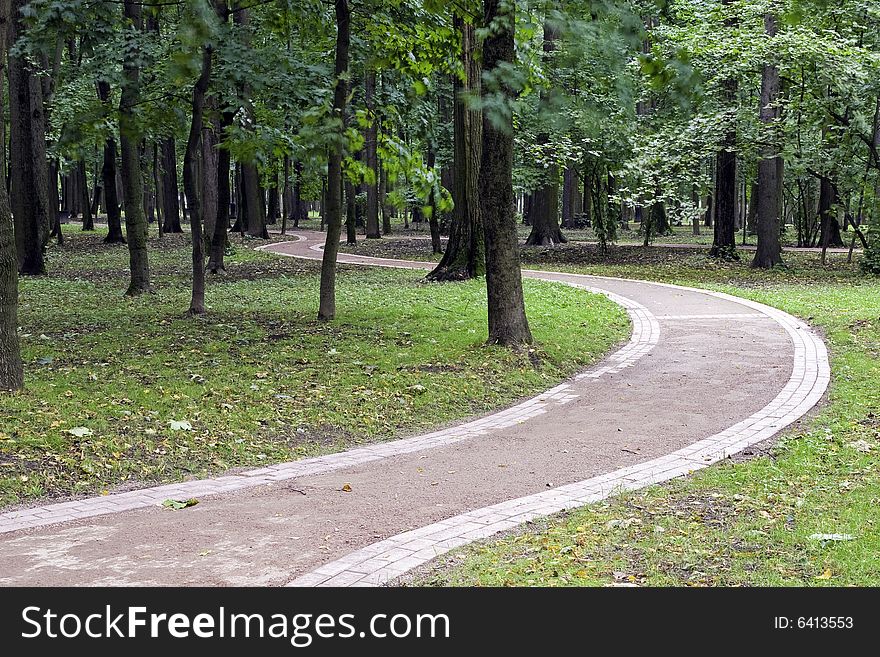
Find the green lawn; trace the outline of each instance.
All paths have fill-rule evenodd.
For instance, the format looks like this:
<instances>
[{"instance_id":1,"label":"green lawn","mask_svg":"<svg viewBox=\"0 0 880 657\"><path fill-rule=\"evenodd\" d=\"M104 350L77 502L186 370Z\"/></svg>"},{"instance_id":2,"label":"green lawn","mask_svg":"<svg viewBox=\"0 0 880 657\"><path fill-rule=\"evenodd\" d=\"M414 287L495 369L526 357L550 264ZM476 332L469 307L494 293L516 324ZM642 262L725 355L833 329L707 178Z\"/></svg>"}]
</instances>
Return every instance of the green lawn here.
<instances>
[{"instance_id":1,"label":"green lawn","mask_svg":"<svg viewBox=\"0 0 880 657\"><path fill-rule=\"evenodd\" d=\"M815 255L787 256L791 269L755 273L742 264L716 263L704 257L681 255L676 263L568 266L573 271L657 280L720 290L770 304L806 319L825 332L831 349L833 374L830 402L805 429L785 435L767 456L745 462L720 464L687 478L629 494L556 517L496 541L459 551L441 566L422 576L422 583L439 585L500 585L553 586L623 584L664 585L880 585L880 350L880 280L863 278L839 256L826 269L819 266ZM853 540L832 541L813 537L818 534L848 534Z\"/></svg>"},{"instance_id":2,"label":"green lawn","mask_svg":"<svg viewBox=\"0 0 880 657\"><path fill-rule=\"evenodd\" d=\"M486 345L484 282L450 285L424 284L420 273L382 269L344 268L339 277L339 320L327 325L316 321L319 265L253 251L254 242L235 239L227 274L208 281L208 316L188 319L190 253L186 234L150 240L150 256L157 294L127 300L127 249L101 245L101 234L84 234L74 225L66 227L67 246L49 248L47 277L21 280L20 318L26 374L26 391L0 399L0 504L10 505L40 498L82 494L177 480L331 452L436 426L499 407L552 386L598 358L629 335L629 320L620 308L601 297L559 285L528 281L526 290L530 319L539 344L535 354L518 354Z\"/></svg>"}]
</instances>

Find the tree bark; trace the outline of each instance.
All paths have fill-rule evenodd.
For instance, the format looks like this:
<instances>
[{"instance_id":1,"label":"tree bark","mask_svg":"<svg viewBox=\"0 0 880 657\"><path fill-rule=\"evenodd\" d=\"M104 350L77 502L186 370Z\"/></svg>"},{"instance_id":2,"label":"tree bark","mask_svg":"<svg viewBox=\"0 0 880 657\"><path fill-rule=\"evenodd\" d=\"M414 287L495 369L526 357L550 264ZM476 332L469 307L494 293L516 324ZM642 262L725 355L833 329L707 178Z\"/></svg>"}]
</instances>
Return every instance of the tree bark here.
<instances>
[{"instance_id":1,"label":"tree bark","mask_svg":"<svg viewBox=\"0 0 880 657\"><path fill-rule=\"evenodd\" d=\"M837 218L836 205L838 201L837 189L832 180L829 176L822 176L820 180L819 208L821 243L824 248L833 247L842 247L841 227Z\"/></svg>"},{"instance_id":2,"label":"tree bark","mask_svg":"<svg viewBox=\"0 0 880 657\"><path fill-rule=\"evenodd\" d=\"M779 146L776 134L779 130L775 125L779 115L777 104L780 87L779 70L773 63L766 63L763 69L762 80L760 122L767 133L758 165L757 197L754 202L756 206L757 251L751 264L752 268L771 268L782 263L782 250L780 242L780 166ZM775 37L777 30L776 15L766 14L764 18L765 30L768 37Z\"/></svg>"},{"instance_id":3,"label":"tree bark","mask_svg":"<svg viewBox=\"0 0 880 657\"><path fill-rule=\"evenodd\" d=\"M205 314L205 287L204 242L202 228L202 203L199 173L205 99L210 81L212 64L212 48L205 46L203 50L201 71L192 93L192 115L190 131L185 154L183 171L185 192L190 214L190 221L192 241L192 270L193 276L191 302L188 314L193 315Z\"/></svg>"},{"instance_id":4,"label":"tree bark","mask_svg":"<svg viewBox=\"0 0 880 657\"><path fill-rule=\"evenodd\" d=\"M39 275L45 273L44 248L49 239L50 232L45 131L45 120L42 85L32 63L23 55L14 55L10 53L8 57L10 145L10 202L13 219L19 273L27 275ZM9 21L9 45L14 46L25 29L21 10L28 4L27 0L12 0Z\"/></svg>"},{"instance_id":5,"label":"tree bark","mask_svg":"<svg viewBox=\"0 0 880 657\"><path fill-rule=\"evenodd\" d=\"M736 110L738 82L734 77L721 82L723 101L728 114L723 141L721 148L716 157L716 178L715 201L714 234L713 245L710 251L711 256L726 259L738 259L735 233L737 182L737 156L736 152L737 132ZM725 20L725 26L734 27L737 21L734 16ZM733 4L734 0L722 0L722 4L728 7Z\"/></svg>"},{"instance_id":6,"label":"tree bark","mask_svg":"<svg viewBox=\"0 0 880 657\"><path fill-rule=\"evenodd\" d=\"M366 183L367 200L366 211L366 239L380 239L381 235L379 219L378 192L378 118L375 104L376 70L369 69L365 76L365 103L370 123L365 132L365 164L374 174L374 179Z\"/></svg>"},{"instance_id":7,"label":"tree bark","mask_svg":"<svg viewBox=\"0 0 880 657\"><path fill-rule=\"evenodd\" d=\"M307 221L308 217L302 197L303 171L303 163L299 161L294 161L294 173L293 196L292 204L293 216L293 224L295 228L299 228L301 222Z\"/></svg>"},{"instance_id":8,"label":"tree bark","mask_svg":"<svg viewBox=\"0 0 880 657\"><path fill-rule=\"evenodd\" d=\"M80 160L77 165L77 174L79 178L79 188L82 210L82 231L95 231L93 213L92 215L86 164L84 160Z\"/></svg>"},{"instance_id":9,"label":"tree bark","mask_svg":"<svg viewBox=\"0 0 880 657\"><path fill-rule=\"evenodd\" d=\"M488 306L489 343L515 347L531 344L533 340L525 313L516 222L513 212L514 198L512 179L514 144L512 114L508 109L497 116L483 116L482 152L480 169L481 211L485 229ZM484 16L489 32L483 44L483 98L510 103L516 93L504 78L504 68L513 64L515 57L515 4L500 0L483 0Z\"/></svg>"},{"instance_id":10,"label":"tree bark","mask_svg":"<svg viewBox=\"0 0 880 657\"><path fill-rule=\"evenodd\" d=\"M222 147L217 154L217 214L211 244L211 250L208 267L212 274L216 274L225 269L225 253L228 243L230 205L231 201L231 188L230 179L231 157L229 150ZM233 115L229 112L223 112L221 119L220 135L223 135L233 119Z\"/></svg>"},{"instance_id":11,"label":"tree bark","mask_svg":"<svg viewBox=\"0 0 880 657\"><path fill-rule=\"evenodd\" d=\"M140 83L139 54L128 48L123 61L123 83L120 103L119 122L122 164L121 168L126 230L130 258L130 282L126 295L133 296L151 291L149 265L147 249L148 226L143 206L143 178L138 146L140 141L135 114L135 109L140 97L139 87ZM136 0L124 0L122 17L138 31L142 30L142 5Z\"/></svg>"},{"instance_id":12,"label":"tree bark","mask_svg":"<svg viewBox=\"0 0 880 657\"><path fill-rule=\"evenodd\" d=\"M23 385L23 367L20 352L20 343L18 331L18 265L14 232L14 223L5 181L0 186L0 390L19 390ZM6 145L6 130L5 103L3 97L3 88L7 58L7 28L10 17L11 4L10 0L0 0L0 144ZM6 147L0 149L0 170L5 176L6 168Z\"/></svg>"},{"instance_id":13,"label":"tree bark","mask_svg":"<svg viewBox=\"0 0 880 657\"><path fill-rule=\"evenodd\" d=\"M160 200L162 215L164 219L163 233L183 233L180 217L180 191L177 173L176 146L173 136L162 140L160 145L161 163L161 190L157 190Z\"/></svg>"},{"instance_id":14,"label":"tree bark","mask_svg":"<svg viewBox=\"0 0 880 657\"><path fill-rule=\"evenodd\" d=\"M539 187L535 191L530 216L532 230L526 241L526 246L551 246L568 242L561 231L559 223L559 166L553 161L545 169L544 177ZM557 34L549 25L545 23L543 49L545 65L549 65L549 60L556 47ZM537 143L543 147L545 157L553 157L549 133L543 132L537 136ZM542 91L540 105L545 106L548 102L548 94Z\"/></svg>"},{"instance_id":15,"label":"tree bark","mask_svg":"<svg viewBox=\"0 0 880 657\"><path fill-rule=\"evenodd\" d=\"M341 233L342 216L341 199L342 166L343 146L340 139L331 148L328 163L328 174L326 220L327 230L325 247L323 255L320 288L320 301L318 319L324 321L334 320L336 316L335 286L336 282L336 265ZM351 33L350 26L351 15L348 0L335 0L335 11L337 26L335 57L335 84L333 104L333 116L341 133L345 124L345 114L347 95L347 76L349 68L349 54Z\"/></svg>"},{"instance_id":16,"label":"tree bark","mask_svg":"<svg viewBox=\"0 0 880 657\"><path fill-rule=\"evenodd\" d=\"M348 245L353 246L357 244L356 217L356 188L354 184L346 180L343 184L345 194L346 212L346 240Z\"/></svg>"},{"instance_id":17,"label":"tree bark","mask_svg":"<svg viewBox=\"0 0 880 657\"><path fill-rule=\"evenodd\" d=\"M454 18L455 26L461 37L461 60L465 79L455 78L453 119L454 141L454 171L453 194L454 208L446 249L439 265L428 275L428 279L439 281L454 281L471 279L485 274L485 242L482 218L480 212L480 174L482 143L482 114L480 110L471 108L468 103L469 97L480 95L481 67L475 56L477 45L475 27L456 14Z\"/></svg>"}]
</instances>

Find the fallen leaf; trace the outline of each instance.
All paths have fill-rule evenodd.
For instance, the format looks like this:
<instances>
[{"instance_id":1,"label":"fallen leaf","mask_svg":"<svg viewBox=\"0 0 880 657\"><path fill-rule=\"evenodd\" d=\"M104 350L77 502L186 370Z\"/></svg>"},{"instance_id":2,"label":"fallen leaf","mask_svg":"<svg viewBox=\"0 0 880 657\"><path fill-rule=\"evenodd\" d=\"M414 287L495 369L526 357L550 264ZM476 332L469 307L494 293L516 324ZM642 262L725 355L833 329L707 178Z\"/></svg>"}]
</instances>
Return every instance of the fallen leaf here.
<instances>
[{"instance_id":1,"label":"fallen leaf","mask_svg":"<svg viewBox=\"0 0 880 657\"><path fill-rule=\"evenodd\" d=\"M830 568L826 568L826 570L820 575L815 577L815 579L822 580L830 580L833 576L832 572Z\"/></svg>"},{"instance_id":2,"label":"fallen leaf","mask_svg":"<svg viewBox=\"0 0 880 657\"><path fill-rule=\"evenodd\" d=\"M179 510L194 506L200 502L196 499L192 498L184 501L169 499L165 500L162 504L163 507L168 508L174 510Z\"/></svg>"}]
</instances>

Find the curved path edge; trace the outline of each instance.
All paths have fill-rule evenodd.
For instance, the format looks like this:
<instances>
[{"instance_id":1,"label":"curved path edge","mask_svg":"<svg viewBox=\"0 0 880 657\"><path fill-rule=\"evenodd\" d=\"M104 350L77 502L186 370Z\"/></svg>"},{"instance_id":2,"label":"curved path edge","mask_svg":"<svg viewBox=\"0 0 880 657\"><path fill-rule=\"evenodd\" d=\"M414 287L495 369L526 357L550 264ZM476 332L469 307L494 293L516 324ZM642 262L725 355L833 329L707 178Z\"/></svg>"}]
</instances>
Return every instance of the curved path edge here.
<instances>
[{"instance_id":1,"label":"curved path edge","mask_svg":"<svg viewBox=\"0 0 880 657\"><path fill-rule=\"evenodd\" d=\"M573 285L593 293L603 295L624 308L632 321L632 334L628 343L596 364L566 381L533 397L497 412L426 434L384 442L331 454L288 462L213 478L195 480L52 504L36 506L0 513L0 535L17 531L37 528L137 509L153 507L168 499L189 499L233 492L306 476L321 474L378 460L449 445L485 434L490 430L506 428L547 412L552 405L566 404L575 398L567 393L573 382L614 374L632 366L654 348L660 337L660 324L649 310L637 302L609 291L582 285ZM270 251L273 244L257 248Z\"/></svg>"},{"instance_id":2,"label":"curved path edge","mask_svg":"<svg viewBox=\"0 0 880 657\"><path fill-rule=\"evenodd\" d=\"M377 586L386 584L410 571L456 548L487 538L535 519L599 501L620 492L635 490L674 479L708 467L774 436L808 413L823 397L830 382L830 365L825 344L806 323L783 311L763 304L724 293L670 284L623 278L576 275L586 282L568 284L604 294L627 308L634 323L634 341L640 327L627 300L585 283L591 280L615 280L697 292L745 306L772 319L787 332L794 346L794 363L789 381L773 400L754 414L722 431L664 456L585 480L471 511L379 541L322 566L291 581L288 587L335 586ZM373 266L423 268L427 264L346 254L349 258L360 259ZM537 278L554 273L540 270L523 270L524 275ZM310 248L320 254L320 244Z\"/></svg>"}]
</instances>

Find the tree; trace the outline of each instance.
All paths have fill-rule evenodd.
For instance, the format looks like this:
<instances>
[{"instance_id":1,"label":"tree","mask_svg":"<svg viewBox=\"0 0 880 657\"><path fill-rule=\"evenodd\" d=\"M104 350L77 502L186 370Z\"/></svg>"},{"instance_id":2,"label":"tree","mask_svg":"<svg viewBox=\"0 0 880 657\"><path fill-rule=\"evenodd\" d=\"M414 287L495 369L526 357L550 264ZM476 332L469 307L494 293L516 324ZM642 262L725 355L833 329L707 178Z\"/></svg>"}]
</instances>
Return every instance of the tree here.
<instances>
[{"instance_id":1,"label":"tree","mask_svg":"<svg viewBox=\"0 0 880 657\"><path fill-rule=\"evenodd\" d=\"M721 82L722 97L726 110L724 135L721 147L716 157L715 207L714 236L710 256L727 259L739 259L736 249L735 222L737 190L737 129L736 106L738 87L738 80L732 75ZM729 28L736 25L737 19L729 13L725 18L725 25ZM732 13L734 0L722 0L722 5Z\"/></svg>"},{"instance_id":2,"label":"tree","mask_svg":"<svg viewBox=\"0 0 880 657\"><path fill-rule=\"evenodd\" d=\"M126 240L122 231L120 207L117 188L117 152L116 141L113 135L108 135L103 146L103 156L101 172L103 189L103 206L107 217L108 234L103 242L110 244L115 243L125 244ZM110 97L110 83L100 79L97 83L99 97L106 110L109 109Z\"/></svg>"},{"instance_id":3,"label":"tree","mask_svg":"<svg viewBox=\"0 0 880 657\"><path fill-rule=\"evenodd\" d=\"M23 368L20 353L18 329L18 266L14 233L14 225L6 185L0 183L0 390L17 390L23 386ZM6 120L2 93L7 57L7 27L10 16L11 0L0 0L0 144L6 144L5 126ZM6 171L6 159L5 148L0 148L0 171Z\"/></svg>"},{"instance_id":4,"label":"tree","mask_svg":"<svg viewBox=\"0 0 880 657\"><path fill-rule=\"evenodd\" d=\"M202 155L203 118L206 98L211 77L213 47L205 44L202 48L202 59L200 73L192 92L191 124L185 154L183 172L186 198L189 209L192 241L192 270L193 274L191 302L188 314L193 315L205 314L205 289L204 244L202 224L202 191L200 184L198 169Z\"/></svg>"},{"instance_id":5,"label":"tree","mask_svg":"<svg viewBox=\"0 0 880 657\"><path fill-rule=\"evenodd\" d=\"M45 274L44 248L49 239L50 225L43 88L33 61L23 52L10 52L8 56L10 147L10 203L14 221L19 273L30 275ZM9 44L14 47L24 33L22 9L28 4L26 0L12 0L9 22Z\"/></svg>"},{"instance_id":6,"label":"tree","mask_svg":"<svg viewBox=\"0 0 880 657\"><path fill-rule=\"evenodd\" d=\"M778 153L779 145L773 137L778 130L777 123L779 115L778 102L780 80L778 68L772 63L765 63L762 76L760 121L765 128L769 128L758 165L758 174L756 207L757 249L751 267L756 268L769 268L782 263L782 249L780 243L781 180L782 160ZM777 20L775 15L768 13L765 17L765 29L768 37L773 38L777 32Z\"/></svg>"},{"instance_id":7,"label":"tree","mask_svg":"<svg viewBox=\"0 0 880 657\"><path fill-rule=\"evenodd\" d=\"M123 83L120 101L119 122L121 153L121 171L126 230L129 250L130 272L130 281L126 294L131 297L151 291L149 263L147 248L148 226L143 206L144 187L139 151L140 133L135 112L139 101L140 70L139 55L135 47L130 47L125 50L123 61ZM134 45L143 28L141 3L136 0L123 0L123 14L130 43Z\"/></svg>"},{"instance_id":8,"label":"tree","mask_svg":"<svg viewBox=\"0 0 880 657\"><path fill-rule=\"evenodd\" d=\"M348 0L334 0L337 29L334 74L334 90L332 110L332 117L339 135L331 147L328 162L328 177L326 219L327 231L321 271L320 292L319 320L328 321L335 319L336 313L335 285L336 281L336 264L341 234L342 218L342 181L343 133L348 86L347 82L351 33L351 13Z\"/></svg>"},{"instance_id":9,"label":"tree","mask_svg":"<svg viewBox=\"0 0 880 657\"><path fill-rule=\"evenodd\" d=\"M462 68L461 77L455 76L453 85L454 103L453 115L454 129L454 179L453 190L454 210L449 230L449 239L441 263L427 276L431 280L443 281L466 280L485 274L485 248L483 224L480 212L480 190L479 183L482 141L482 114L476 101L480 94L480 64L475 56L477 46L474 24L456 13L454 22L461 39L460 57Z\"/></svg>"},{"instance_id":10,"label":"tree","mask_svg":"<svg viewBox=\"0 0 880 657\"><path fill-rule=\"evenodd\" d=\"M366 207L366 239L381 239L378 197L379 166L377 154L378 138L378 120L375 101L376 85L376 71L372 68L368 68L365 77L365 103L368 114L367 118L369 122L365 136L365 165L372 174L372 179L366 181L367 192Z\"/></svg>"},{"instance_id":11,"label":"tree","mask_svg":"<svg viewBox=\"0 0 880 657\"><path fill-rule=\"evenodd\" d=\"M559 223L559 168L554 154L550 152L550 136L545 130L538 134L537 143L544 147L545 169L540 185L534 192L530 217L532 229L525 245L533 246L550 246L567 242L561 231ZM543 49L544 58L549 62L556 48L557 34L555 30L550 24L545 22ZM540 105L542 113L548 113L548 97L551 92L542 92Z\"/></svg>"},{"instance_id":12,"label":"tree","mask_svg":"<svg viewBox=\"0 0 880 657\"><path fill-rule=\"evenodd\" d=\"M512 176L514 139L511 103L519 83L514 79L516 9L514 0L484 0L484 13L487 35L483 43L483 82L482 94L484 110L481 163L479 181L481 194L481 212L484 223L486 250L486 273L488 304L489 343L518 348L533 341L525 311L519 255Z\"/></svg>"}]
</instances>

